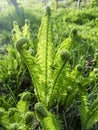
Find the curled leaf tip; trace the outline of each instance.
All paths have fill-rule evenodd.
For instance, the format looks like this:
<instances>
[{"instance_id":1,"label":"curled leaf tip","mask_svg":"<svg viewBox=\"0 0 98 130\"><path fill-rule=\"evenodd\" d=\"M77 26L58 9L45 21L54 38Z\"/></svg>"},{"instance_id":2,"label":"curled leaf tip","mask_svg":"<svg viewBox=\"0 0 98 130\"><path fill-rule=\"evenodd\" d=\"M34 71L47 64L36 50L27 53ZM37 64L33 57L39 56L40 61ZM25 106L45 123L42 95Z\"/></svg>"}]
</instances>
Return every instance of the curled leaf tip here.
<instances>
[{"instance_id":1,"label":"curled leaf tip","mask_svg":"<svg viewBox=\"0 0 98 130\"><path fill-rule=\"evenodd\" d=\"M16 32L13 28L12 33L12 34L16 34Z\"/></svg>"},{"instance_id":2,"label":"curled leaf tip","mask_svg":"<svg viewBox=\"0 0 98 130\"><path fill-rule=\"evenodd\" d=\"M18 51L22 51L21 50L24 44L28 44L29 42L30 41L26 38L21 38L23 39L18 40L16 44L16 48Z\"/></svg>"},{"instance_id":3,"label":"curled leaf tip","mask_svg":"<svg viewBox=\"0 0 98 130\"><path fill-rule=\"evenodd\" d=\"M78 71L82 71L82 67L79 63L76 67Z\"/></svg>"},{"instance_id":4,"label":"curled leaf tip","mask_svg":"<svg viewBox=\"0 0 98 130\"><path fill-rule=\"evenodd\" d=\"M46 15L50 16L51 14L51 10L50 6L47 6L46 9Z\"/></svg>"},{"instance_id":5,"label":"curled leaf tip","mask_svg":"<svg viewBox=\"0 0 98 130\"><path fill-rule=\"evenodd\" d=\"M32 122L34 118L34 114L32 112L28 111L28 113L27 111L24 118L25 122L26 125L32 123Z\"/></svg>"},{"instance_id":6,"label":"curled leaf tip","mask_svg":"<svg viewBox=\"0 0 98 130\"><path fill-rule=\"evenodd\" d=\"M47 109L43 106L44 105L40 103L36 103L35 106L35 110L38 118L41 119L48 116L48 112Z\"/></svg>"},{"instance_id":7,"label":"curled leaf tip","mask_svg":"<svg viewBox=\"0 0 98 130\"><path fill-rule=\"evenodd\" d=\"M25 19L25 24L30 25L30 21L27 19Z\"/></svg>"},{"instance_id":8,"label":"curled leaf tip","mask_svg":"<svg viewBox=\"0 0 98 130\"><path fill-rule=\"evenodd\" d=\"M13 25L17 25L17 21L13 21Z\"/></svg>"},{"instance_id":9,"label":"curled leaf tip","mask_svg":"<svg viewBox=\"0 0 98 130\"><path fill-rule=\"evenodd\" d=\"M70 36L72 37L76 37L78 33L78 32L77 28L73 28L70 32Z\"/></svg>"},{"instance_id":10,"label":"curled leaf tip","mask_svg":"<svg viewBox=\"0 0 98 130\"><path fill-rule=\"evenodd\" d=\"M69 60L70 56L69 51L65 50L61 50L60 55L62 60L66 62Z\"/></svg>"}]
</instances>

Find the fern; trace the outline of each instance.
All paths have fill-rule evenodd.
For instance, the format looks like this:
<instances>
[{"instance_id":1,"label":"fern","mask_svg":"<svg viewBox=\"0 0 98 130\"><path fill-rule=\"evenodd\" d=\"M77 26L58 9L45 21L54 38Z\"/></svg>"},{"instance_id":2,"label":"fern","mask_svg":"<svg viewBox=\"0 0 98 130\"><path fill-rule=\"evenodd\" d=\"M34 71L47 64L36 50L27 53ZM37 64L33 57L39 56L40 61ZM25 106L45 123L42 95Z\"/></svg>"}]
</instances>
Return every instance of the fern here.
<instances>
[{"instance_id":1,"label":"fern","mask_svg":"<svg viewBox=\"0 0 98 130\"><path fill-rule=\"evenodd\" d=\"M40 103L36 103L38 104L35 104L35 110L37 117L41 124L42 128L42 130L63 130L63 126L61 120L56 116L50 112L48 112L46 108Z\"/></svg>"},{"instance_id":2,"label":"fern","mask_svg":"<svg viewBox=\"0 0 98 130\"><path fill-rule=\"evenodd\" d=\"M51 99L53 102L53 98L52 97L52 96L56 98L54 95L59 96L57 95L61 95L60 92L60 90L62 94L62 89L65 94L66 92L67 87L68 85L69 87L68 82L72 83L73 85L73 79L72 81L70 80L69 82L70 77L71 77L72 73L70 73L71 69L70 71L70 66L68 62L70 62L70 59L74 60L73 54L74 55L72 52L74 49L75 47L76 49L75 41L77 37L77 34L78 32L76 28L73 28L70 33L70 37L68 38L63 41L58 49L56 54L55 57L53 64L53 65L55 68L53 74L54 80L52 88L50 97L51 97L52 99ZM70 65L73 66L72 64L74 64L74 62ZM73 86L72 88L74 89ZM77 78L76 76L75 78Z\"/></svg>"},{"instance_id":3,"label":"fern","mask_svg":"<svg viewBox=\"0 0 98 130\"><path fill-rule=\"evenodd\" d=\"M88 101L87 96L85 92L84 93L82 88L81 102L81 118L82 126L82 130L89 130L97 121L98 123L98 106L97 105L92 109L91 110L88 104Z\"/></svg>"},{"instance_id":4,"label":"fern","mask_svg":"<svg viewBox=\"0 0 98 130\"><path fill-rule=\"evenodd\" d=\"M98 106L97 106L93 109L95 110L91 110L88 117L86 124L86 129L89 130L94 124L98 122Z\"/></svg>"},{"instance_id":5,"label":"fern","mask_svg":"<svg viewBox=\"0 0 98 130\"><path fill-rule=\"evenodd\" d=\"M30 39L30 23L28 19L26 19L25 22L25 24L22 28L22 36L26 38Z\"/></svg>"},{"instance_id":6,"label":"fern","mask_svg":"<svg viewBox=\"0 0 98 130\"><path fill-rule=\"evenodd\" d=\"M34 116L33 112L31 112L29 111L29 107L30 93L29 92L25 92L20 95L21 97L22 98L18 101L17 106L16 108L10 108L7 110L3 109L5 108L0 108L0 125L1 125L7 129L8 130L18 129L23 130L21 129L26 130L27 130L32 127L33 127L32 121L33 123Z\"/></svg>"},{"instance_id":7,"label":"fern","mask_svg":"<svg viewBox=\"0 0 98 130\"><path fill-rule=\"evenodd\" d=\"M75 96L77 95L78 91L79 91L77 86L77 82L81 80L82 75L82 71L81 71L76 68L79 68L77 67L81 65L77 65L76 66L71 72L67 73L66 78L66 89L68 94L66 100L66 105L65 103L66 107L67 107L71 105L72 101L73 101Z\"/></svg>"},{"instance_id":8,"label":"fern","mask_svg":"<svg viewBox=\"0 0 98 130\"><path fill-rule=\"evenodd\" d=\"M69 39L65 39L61 44L55 55L54 62L53 60L53 65L52 65L54 69L53 70L53 75L54 79L51 92L50 96L50 100L49 104L53 105L51 104L53 104L53 100L56 99L57 99L58 95L59 97L60 92L62 89L62 87L64 91L63 92L67 91L66 90L65 81L66 83L65 78L66 80L66 75L69 71L69 66L67 62L68 62L70 58L70 54L69 52L72 46L73 42L72 43L71 38L67 38Z\"/></svg>"},{"instance_id":9,"label":"fern","mask_svg":"<svg viewBox=\"0 0 98 130\"><path fill-rule=\"evenodd\" d=\"M13 23L13 25L12 36L12 40L15 42L21 38L22 36L21 30L20 30L19 26L15 20Z\"/></svg>"},{"instance_id":10,"label":"fern","mask_svg":"<svg viewBox=\"0 0 98 130\"><path fill-rule=\"evenodd\" d=\"M29 106L30 94L29 92L25 92L21 94L20 93L21 98L19 102L18 100L17 106L17 110L21 113L23 113L23 114L29 110Z\"/></svg>"},{"instance_id":11,"label":"fern","mask_svg":"<svg viewBox=\"0 0 98 130\"><path fill-rule=\"evenodd\" d=\"M41 74L39 74L40 88L43 89L39 91L41 91L41 94L44 89L44 95L46 99L46 102L48 102L49 98L48 100L48 95L47 95L49 92L51 87L50 83L52 82L52 70L51 68L53 61L54 54L52 53L54 52L53 47L53 40L52 36L53 38L52 29L52 25L50 17L46 15L42 20L41 26L39 32L38 36L39 40L38 46L37 49L37 56L36 56L39 66L40 64L41 70Z\"/></svg>"},{"instance_id":12,"label":"fern","mask_svg":"<svg viewBox=\"0 0 98 130\"><path fill-rule=\"evenodd\" d=\"M29 50L29 36L26 35L29 33L25 33L25 31L27 32L29 26L26 22L23 28L25 30L21 33L23 33L23 37L16 42L16 47L22 58L28 69L34 84L35 93L37 97L39 103L35 105L35 112L38 119L41 125L43 130L62 130L62 128L61 124L62 124L59 119L56 119L55 115L48 111L56 102L61 103L62 106L66 107L66 109L71 105L74 98L78 92L80 93L81 103L81 120L83 128L83 130L85 130L87 119L88 121L88 115L89 111L87 95L86 96L86 91L80 83L83 81L82 78L82 66L79 64L77 65L79 62L79 59L82 53L78 55L77 52L78 47L81 48L80 44L77 45L77 29L73 29L70 34L70 37L64 40L57 51L55 55L54 53L53 42L53 36L52 32L53 27L50 14L50 10L48 7L47 12L48 10L47 15L44 16L42 20L41 26L39 30L38 38L37 53L35 57L32 56ZM28 107L26 109L26 105L28 106L25 101L21 100L20 103L18 103L17 107L20 112L22 112L21 109L23 109L23 113L27 111L28 111ZM75 64L75 58L76 54L77 54L78 58L77 62ZM70 67L70 59L73 60L72 63L72 67ZM84 63L82 60L81 58L81 62ZM77 80L79 81L77 84ZM22 106L19 104L23 104ZM21 108L24 107L25 109Z\"/></svg>"},{"instance_id":13,"label":"fern","mask_svg":"<svg viewBox=\"0 0 98 130\"><path fill-rule=\"evenodd\" d=\"M46 104L47 106L48 99L49 101L48 94L51 88L52 76L52 70L51 68L53 60L53 47L52 30L52 24L49 16L47 15L43 17L42 23L39 32L39 41L38 45L36 58L31 56L28 50L27 52L24 48L26 48L25 42L28 46L28 42L27 40L23 38L17 41L16 46L17 49L20 53L24 61L28 68L32 78L33 83L34 81L35 91L37 96L39 101L40 101ZM44 50L42 53L42 49L44 48Z\"/></svg>"},{"instance_id":14,"label":"fern","mask_svg":"<svg viewBox=\"0 0 98 130\"><path fill-rule=\"evenodd\" d=\"M43 105L41 106L40 104L41 109L38 109L40 108L36 105L35 104L35 108L37 115L37 116L42 126L43 130L50 129L56 130L60 130L62 128L57 125L58 124L54 115L49 112L46 112L48 114L45 114L44 108L45 106L48 108L50 108L52 104L53 105L55 99L56 102L59 95L61 99L62 95L64 99L63 104L68 94L67 87L68 89L68 82L70 81L66 80L71 76L67 77L70 72L69 68L69 64L66 62L68 62L70 58L70 54L69 52L72 48L73 43L71 39L72 38L69 38L62 43L55 56L54 53L53 43L52 24L50 15L47 15L43 17L40 29L39 28L38 40L39 40L38 44L36 57L31 56L27 48L29 43L28 40L27 40L23 38L17 41L16 46L17 49L28 68L29 71L33 82L34 84L35 92L37 96L38 101L42 103ZM76 93L69 98L71 103L72 99ZM66 92L67 92L66 96L64 98L64 96ZM64 76L65 74L65 78L64 80ZM49 126L48 123L45 122L49 122ZM55 59L54 60L54 55L55 57ZM44 114L40 113L43 112ZM76 78L77 74L75 77ZM63 95L62 93L63 91Z\"/></svg>"},{"instance_id":15,"label":"fern","mask_svg":"<svg viewBox=\"0 0 98 130\"><path fill-rule=\"evenodd\" d=\"M61 120L56 116L53 114L49 113L49 116L45 118L41 121L42 129L43 130L64 130L63 127Z\"/></svg>"},{"instance_id":16,"label":"fern","mask_svg":"<svg viewBox=\"0 0 98 130\"><path fill-rule=\"evenodd\" d=\"M28 19L26 19L25 22L24 26L23 26L21 30L19 27L19 26L16 21L13 22L13 26L12 35L12 39L15 44L14 45L15 49L16 47L16 43L19 39L20 41L21 42L20 38L21 39L23 38L26 39L27 38L31 46L32 45L33 47L33 44L30 43L32 43L31 38L30 27L30 23Z\"/></svg>"},{"instance_id":17,"label":"fern","mask_svg":"<svg viewBox=\"0 0 98 130\"><path fill-rule=\"evenodd\" d=\"M40 92L39 88L40 84L39 79L39 74L41 73L39 65L37 64L37 60L33 57L31 55L27 50L21 50L20 53L23 60L27 66L31 76L32 80L34 84L35 90L35 94L37 95L39 102L41 99L41 97L43 101L43 93Z\"/></svg>"},{"instance_id":18,"label":"fern","mask_svg":"<svg viewBox=\"0 0 98 130\"><path fill-rule=\"evenodd\" d=\"M34 113L29 111L25 113L25 117L24 121L26 125L31 125L31 124L34 119Z\"/></svg>"}]
</instances>

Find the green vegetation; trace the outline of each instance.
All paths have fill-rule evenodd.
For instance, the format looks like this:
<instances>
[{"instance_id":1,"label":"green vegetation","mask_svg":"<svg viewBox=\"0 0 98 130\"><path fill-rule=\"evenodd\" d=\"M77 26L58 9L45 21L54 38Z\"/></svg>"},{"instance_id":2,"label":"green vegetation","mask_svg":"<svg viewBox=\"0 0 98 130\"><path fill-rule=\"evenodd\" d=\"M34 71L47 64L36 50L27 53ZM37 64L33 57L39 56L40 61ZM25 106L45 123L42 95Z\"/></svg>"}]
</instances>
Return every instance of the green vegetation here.
<instances>
[{"instance_id":1,"label":"green vegetation","mask_svg":"<svg viewBox=\"0 0 98 130\"><path fill-rule=\"evenodd\" d=\"M58 6L51 5L56 1L49 1L51 2L50 6L46 6L37 0L36 1L32 0L22 2L17 0L17 7L9 0L6 1L9 6L5 11L1 11L0 18L0 76L0 130L68 130L98 130L98 60L98 47L97 43L98 37L98 4L97 0L92 0L89 2L85 3L85 1L80 3L79 7L77 8L78 4L74 1L65 2L62 7L62 4L58 2ZM0 6L2 7L4 1L2 1Z\"/></svg>"}]
</instances>

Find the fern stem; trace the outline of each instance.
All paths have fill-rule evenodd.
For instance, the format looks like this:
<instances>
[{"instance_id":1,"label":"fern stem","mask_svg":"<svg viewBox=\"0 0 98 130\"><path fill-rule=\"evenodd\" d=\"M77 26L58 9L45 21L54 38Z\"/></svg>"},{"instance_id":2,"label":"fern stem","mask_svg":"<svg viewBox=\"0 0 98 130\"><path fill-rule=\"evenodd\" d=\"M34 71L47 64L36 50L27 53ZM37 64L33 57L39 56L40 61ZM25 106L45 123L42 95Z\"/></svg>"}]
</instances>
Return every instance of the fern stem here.
<instances>
[{"instance_id":1,"label":"fern stem","mask_svg":"<svg viewBox=\"0 0 98 130\"><path fill-rule=\"evenodd\" d=\"M46 90L45 94L47 97L47 81L48 75L47 77L48 66L48 62L47 64L48 60L47 62L48 58L48 33L49 21L48 22L49 18L47 15L48 18L47 23L46 38L46 53L45 62L46 66L45 71L45 86Z\"/></svg>"},{"instance_id":2,"label":"fern stem","mask_svg":"<svg viewBox=\"0 0 98 130\"><path fill-rule=\"evenodd\" d=\"M51 99L55 86L60 75L66 63L66 60L61 67L54 81L52 89L50 96L50 100Z\"/></svg>"}]
</instances>

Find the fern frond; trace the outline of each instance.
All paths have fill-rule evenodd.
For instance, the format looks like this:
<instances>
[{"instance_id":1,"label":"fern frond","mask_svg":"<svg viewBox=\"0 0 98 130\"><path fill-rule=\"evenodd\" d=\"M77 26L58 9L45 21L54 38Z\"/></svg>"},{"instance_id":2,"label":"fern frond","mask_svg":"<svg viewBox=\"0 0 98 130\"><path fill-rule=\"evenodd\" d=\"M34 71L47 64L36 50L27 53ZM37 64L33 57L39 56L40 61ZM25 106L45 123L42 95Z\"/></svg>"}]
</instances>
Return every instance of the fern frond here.
<instances>
[{"instance_id":1,"label":"fern frond","mask_svg":"<svg viewBox=\"0 0 98 130\"><path fill-rule=\"evenodd\" d=\"M12 36L12 40L15 42L21 38L22 38L22 34L20 29L19 26L15 20L13 23L13 25Z\"/></svg>"},{"instance_id":2,"label":"fern frond","mask_svg":"<svg viewBox=\"0 0 98 130\"><path fill-rule=\"evenodd\" d=\"M85 125L88 115L89 111L87 97L85 96L81 96L81 120L83 129L84 129L86 124Z\"/></svg>"},{"instance_id":3,"label":"fern frond","mask_svg":"<svg viewBox=\"0 0 98 130\"><path fill-rule=\"evenodd\" d=\"M70 107L69 106L72 102L74 98L78 92L77 81L80 81L82 75L81 71L81 67L78 66L80 65L76 65L76 67L70 72L66 74L66 90L68 95L67 96L66 101L66 105L65 103L66 107Z\"/></svg>"},{"instance_id":4,"label":"fern frond","mask_svg":"<svg viewBox=\"0 0 98 130\"><path fill-rule=\"evenodd\" d=\"M54 69L53 71L53 75L54 79L51 91L50 98L51 99L50 102L54 99L52 98L57 98L55 96L59 94L61 89L66 87L65 86L66 72L67 72L69 67L67 63L70 57L70 55L69 51L64 48L61 47L62 49L59 48L59 49L56 54L53 65Z\"/></svg>"},{"instance_id":5,"label":"fern frond","mask_svg":"<svg viewBox=\"0 0 98 130\"><path fill-rule=\"evenodd\" d=\"M53 58L54 54L52 53L54 53L53 44L52 23L50 17L46 15L46 16L43 17L40 29L39 28L39 33L38 35L39 41L37 49L37 56L36 56L38 63L39 64L41 69L41 73L39 74L40 80L39 78L40 84L40 88L42 88L42 90L40 90L42 94L42 91L44 91L44 94L46 102L48 102L49 98L48 100L48 96L47 96L50 91L50 85L51 87L50 83L52 82L52 71L51 67L53 62Z\"/></svg>"},{"instance_id":6,"label":"fern frond","mask_svg":"<svg viewBox=\"0 0 98 130\"><path fill-rule=\"evenodd\" d=\"M14 124L10 124L7 129L8 130L15 130L16 129L17 130L19 128L19 124L17 123L12 123Z\"/></svg>"},{"instance_id":7,"label":"fern frond","mask_svg":"<svg viewBox=\"0 0 98 130\"><path fill-rule=\"evenodd\" d=\"M48 116L48 111L47 110L42 103L39 102L35 104L35 109L36 115L39 120L41 120L46 117Z\"/></svg>"},{"instance_id":8,"label":"fern frond","mask_svg":"<svg viewBox=\"0 0 98 130\"><path fill-rule=\"evenodd\" d=\"M53 114L49 112L49 113L48 117L45 118L40 122L42 126L42 130L64 130L62 123L62 122L58 117Z\"/></svg>"},{"instance_id":9,"label":"fern frond","mask_svg":"<svg viewBox=\"0 0 98 130\"><path fill-rule=\"evenodd\" d=\"M30 47L33 48L34 48L34 45L32 40L31 37L30 23L31 22L27 19L25 19L25 23L23 27L22 26L22 30L21 33L22 31L22 36L23 38L27 38L29 41ZM31 48L31 50L32 50L32 49Z\"/></svg>"},{"instance_id":10,"label":"fern frond","mask_svg":"<svg viewBox=\"0 0 98 130\"><path fill-rule=\"evenodd\" d=\"M30 23L28 19L26 19L25 22L25 24L22 28L22 33L23 37L30 39Z\"/></svg>"},{"instance_id":11,"label":"fern frond","mask_svg":"<svg viewBox=\"0 0 98 130\"><path fill-rule=\"evenodd\" d=\"M75 81L71 80L69 82L70 76L73 74L69 72L71 71L70 69L70 65L66 62L70 60L70 58L72 58L70 54L69 53L71 50L73 46L73 42L71 38L68 38L64 40L61 44L61 45L58 50L55 57L54 61L54 65L55 67L53 75L55 76L53 76L54 78L54 82L52 88L52 90L50 98L51 98L50 102L53 101L53 98L57 98L56 96L62 95L60 94L63 93L65 95L64 93L68 92L67 91L67 89L70 85L71 83L72 85L72 89L75 89L73 88L74 84ZM73 96L69 97L70 102L71 100L76 93L74 93ZM64 101L67 98L65 97ZM76 79L76 75L77 75L76 73L75 77ZM66 51L67 53L67 54L65 53ZM68 97L67 94L66 96Z\"/></svg>"},{"instance_id":12,"label":"fern frond","mask_svg":"<svg viewBox=\"0 0 98 130\"><path fill-rule=\"evenodd\" d=\"M13 22L13 26L12 35L12 40L15 42L15 45L13 46L17 47L15 46L16 44L16 42L21 39L24 38L24 39L27 38L31 46L33 47L33 44L31 40L30 26L30 23L28 19L26 19L25 22L24 26L22 27L22 31L19 27L19 26L16 21Z\"/></svg>"},{"instance_id":13,"label":"fern frond","mask_svg":"<svg viewBox=\"0 0 98 130\"><path fill-rule=\"evenodd\" d=\"M34 113L30 111L29 111L25 113L24 121L26 125L27 125L31 124L34 119Z\"/></svg>"},{"instance_id":14,"label":"fern frond","mask_svg":"<svg viewBox=\"0 0 98 130\"><path fill-rule=\"evenodd\" d=\"M29 71L33 82L35 87L35 92L38 97L39 102L41 97L43 100L43 94L44 93L40 94L41 93L39 89L37 88L40 86L39 79L39 75L41 72L40 73L40 68L38 64L37 63L37 59L36 61L35 57L31 56L31 54L29 53L30 52L25 49L24 48L23 46L25 45L26 46L26 43L28 47L28 45L28 41L25 37L25 40L23 37L22 39L18 40L16 44L16 47L19 52L21 56ZM26 49L27 47L25 47Z\"/></svg>"},{"instance_id":15,"label":"fern frond","mask_svg":"<svg viewBox=\"0 0 98 130\"><path fill-rule=\"evenodd\" d=\"M89 109L87 95L86 88L84 88L81 84L79 87L80 93L81 103L81 107L80 105L81 109L81 117L82 129L85 130L86 124L86 122L88 118L89 112L90 112Z\"/></svg>"},{"instance_id":16,"label":"fern frond","mask_svg":"<svg viewBox=\"0 0 98 130\"><path fill-rule=\"evenodd\" d=\"M61 44L58 50L57 49L57 54L55 55L59 55L59 52L64 49L65 50L70 50L73 44L72 39L70 38L68 38L64 40Z\"/></svg>"},{"instance_id":17,"label":"fern frond","mask_svg":"<svg viewBox=\"0 0 98 130\"><path fill-rule=\"evenodd\" d=\"M20 93L19 96L20 96L22 101L30 101L31 95L31 93L27 91L27 92Z\"/></svg>"},{"instance_id":18,"label":"fern frond","mask_svg":"<svg viewBox=\"0 0 98 130\"><path fill-rule=\"evenodd\" d=\"M89 114L86 124L86 129L89 130L94 124L98 122L98 106L96 106L93 111L92 109L89 113Z\"/></svg>"},{"instance_id":19,"label":"fern frond","mask_svg":"<svg viewBox=\"0 0 98 130\"><path fill-rule=\"evenodd\" d=\"M23 114L29 110L29 102L28 101L24 101L20 100L17 104L17 109L20 113L24 113Z\"/></svg>"},{"instance_id":20,"label":"fern frond","mask_svg":"<svg viewBox=\"0 0 98 130\"><path fill-rule=\"evenodd\" d=\"M35 106L35 112L37 116L38 120L39 120L42 127L42 130L63 130L62 121L56 116L47 110L44 106L45 105L40 104L42 103L37 103Z\"/></svg>"},{"instance_id":21,"label":"fern frond","mask_svg":"<svg viewBox=\"0 0 98 130\"><path fill-rule=\"evenodd\" d=\"M19 111L19 112L24 114L26 112L29 110L29 106L30 96L31 98L30 92L24 92L19 95L20 97L21 95L21 99L18 101L17 106L17 111Z\"/></svg>"},{"instance_id":22,"label":"fern frond","mask_svg":"<svg viewBox=\"0 0 98 130\"><path fill-rule=\"evenodd\" d=\"M29 52L29 51L24 50L29 48L28 47L29 40L25 38L23 38L17 41L16 46L17 49L20 53L23 59L29 70L31 76L34 83L34 84L38 98L38 100L44 102L46 105L49 99L48 96L49 91L50 92L52 80L52 73L51 68L53 61L53 44L52 23L50 18L51 17L47 15L43 17L43 18L39 32L39 41L37 49L37 54L36 58L32 57ZM29 26L26 22L23 28L23 35L28 32L27 31ZM43 49L43 53L42 51Z\"/></svg>"},{"instance_id":23,"label":"fern frond","mask_svg":"<svg viewBox=\"0 0 98 130\"><path fill-rule=\"evenodd\" d=\"M74 82L76 82L80 80L82 76L82 70L81 72L82 68L81 65L77 64L79 65L76 65L74 69L69 73L68 73L67 77Z\"/></svg>"},{"instance_id":24,"label":"fern frond","mask_svg":"<svg viewBox=\"0 0 98 130\"><path fill-rule=\"evenodd\" d=\"M0 108L0 125L6 128L6 126L10 125L9 124L9 120L7 114L7 110L6 112L4 108Z\"/></svg>"},{"instance_id":25,"label":"fern frond","mask_svg":"<svg viewBox=\"0 0 98 130\"><path fill-rule=\"evenodd\" d=\"M23 38L19 39L16 43L16 49L19 51L21 51L23 48L28 49L29 40L26 38Z\"/></svg>"}]
</instances>

